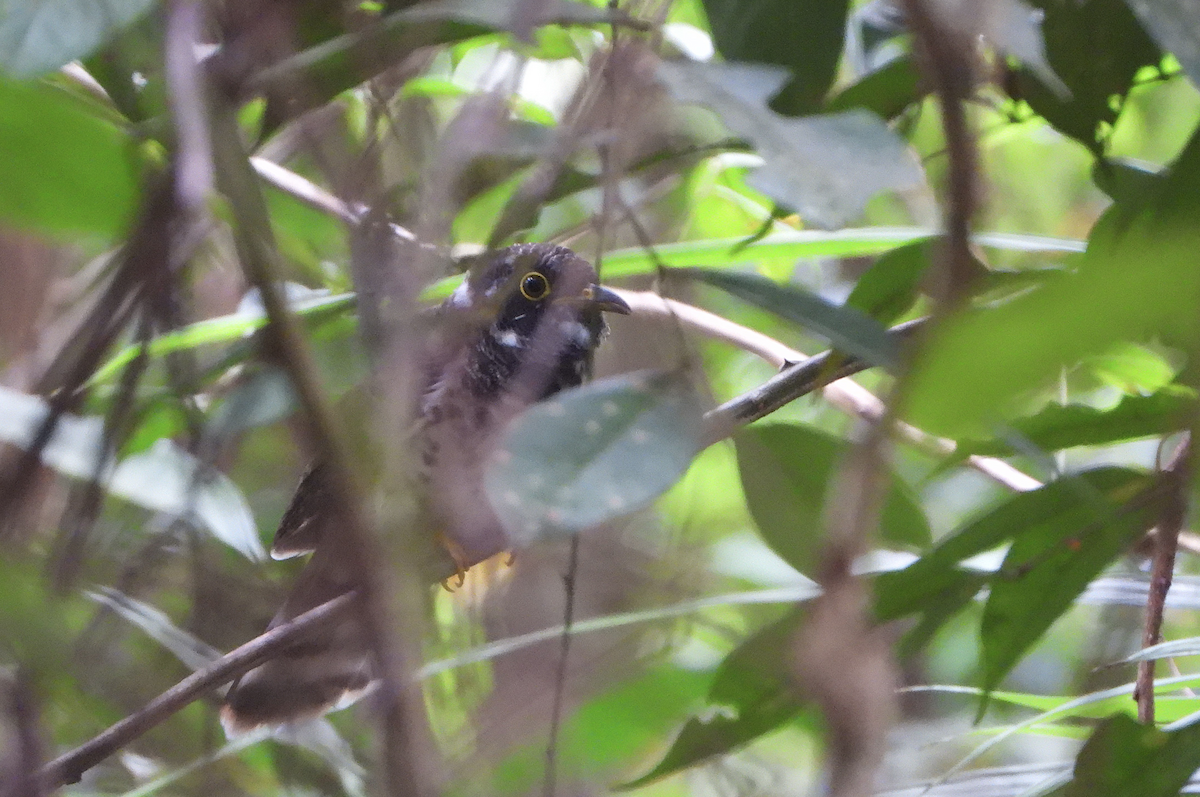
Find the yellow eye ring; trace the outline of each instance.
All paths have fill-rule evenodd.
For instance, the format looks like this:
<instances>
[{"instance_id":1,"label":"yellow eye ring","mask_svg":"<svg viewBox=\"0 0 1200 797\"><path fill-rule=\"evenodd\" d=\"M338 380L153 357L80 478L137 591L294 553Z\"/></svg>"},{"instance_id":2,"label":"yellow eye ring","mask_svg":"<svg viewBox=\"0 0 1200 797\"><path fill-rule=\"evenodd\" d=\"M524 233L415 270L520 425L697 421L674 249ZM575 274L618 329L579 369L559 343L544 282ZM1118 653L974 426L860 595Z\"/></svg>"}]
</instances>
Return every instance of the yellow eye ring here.
<instances>
[{"instance_id":1,"label":"yellow eye ring","mask_svg":"<svg viewBox=\"0 0 1200 797\"><path fill-rule=\"evenodd\" d=\"M533 301L538 301L545 298L550 292L550 287L547 279L542 273L535 271L530 271L523 276L519 284L519 289L522 295L527 299Z\"/></svg>"}]
</instances>

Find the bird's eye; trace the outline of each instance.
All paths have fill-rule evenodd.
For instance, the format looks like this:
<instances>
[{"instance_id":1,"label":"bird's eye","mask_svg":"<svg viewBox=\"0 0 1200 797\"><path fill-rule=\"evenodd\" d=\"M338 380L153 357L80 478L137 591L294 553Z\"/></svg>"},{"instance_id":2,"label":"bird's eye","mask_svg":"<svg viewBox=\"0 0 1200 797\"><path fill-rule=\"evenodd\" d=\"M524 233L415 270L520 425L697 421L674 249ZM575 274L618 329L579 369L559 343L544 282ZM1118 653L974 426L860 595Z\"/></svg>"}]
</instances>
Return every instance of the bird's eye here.
<instances>
[{"instance_id":1,"label":"bird's eye","mask_svg":"<svg viewBox=\"0 0 1200 797\"><path fill-rule=\"evenodd\" d=\"M527 299L534 301L538 301L546 297L550 292L550 287L547 278L541 273L536 271L532 271L525 274L520 281L519 288L522 295Z\"/></svg>"}]
</instances>

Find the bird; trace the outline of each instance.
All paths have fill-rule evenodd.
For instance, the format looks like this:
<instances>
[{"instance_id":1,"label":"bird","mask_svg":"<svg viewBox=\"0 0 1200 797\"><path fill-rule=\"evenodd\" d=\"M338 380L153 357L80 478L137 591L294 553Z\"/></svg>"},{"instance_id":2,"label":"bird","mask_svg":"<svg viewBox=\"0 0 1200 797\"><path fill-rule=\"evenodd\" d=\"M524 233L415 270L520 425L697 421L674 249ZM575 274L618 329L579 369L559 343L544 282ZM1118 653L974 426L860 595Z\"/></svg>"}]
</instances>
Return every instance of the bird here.
<instances>
[{"instance_id":1,"label":"bird","mask_svg":"<svg viewBox=\"0 0 1200 797\"><path fill-rule=\"evenodd\" d=\"M598 284L594 266L567 247L541 243L513 245L489 254L432 314L413 443L420 448L423 519L459 563L475 562L513 547L484 493L484 464L510 421L530 406L568 388L582 384L590 375L593 355L607 331L604 313L629 314L630 307L615 291ZM348 615L303 637L283 652L240 677L227 691L220 716L231 736L262 726L277 726L316 717L356 701L374 682L370 649L357 619ZM352 589L356 579L339 552L336 519L332 516L324 466L317 462L304 474L278 527L271 553L276 559L311 554L287 600L271 622L273 627Z\"/></svg>"}]
</instances>

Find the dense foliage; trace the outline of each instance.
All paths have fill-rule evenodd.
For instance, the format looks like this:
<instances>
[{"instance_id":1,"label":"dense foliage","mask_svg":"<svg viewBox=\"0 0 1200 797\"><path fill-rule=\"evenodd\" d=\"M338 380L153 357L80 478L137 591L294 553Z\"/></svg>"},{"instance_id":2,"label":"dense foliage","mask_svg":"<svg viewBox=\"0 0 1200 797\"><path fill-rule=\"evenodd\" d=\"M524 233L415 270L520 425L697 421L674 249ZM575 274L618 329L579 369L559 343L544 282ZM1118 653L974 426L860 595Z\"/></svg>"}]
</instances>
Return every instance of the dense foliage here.
<instances>
[{"instance_id":1,"label":"dense foliage","mask_svg":"<svg viewBox=\"0 0 1200 797\"><path fill-rule=\"evenodd\" d=\"M30 0L0 5L0 604L0 794L326 794L723 793L1176 795L1200 766L1200 672L1198 537L1190 531L1200 311L1200 9L1185 0L592 0L290 0ZM613 321L592 382L516 419L487 475L489 494L518 546L459 577L435 530L411 522L422 499L410 469L415 330L485 251L520 241L562 242L590 260L635 310ZM270 561L265 552L298 478L314 455L332 463L351 561L363 563L362 603L384 629L375 640L385 687L353 707L292 727L226 738L219 720L221 688L255 661L223 657L263 633L303 563ZM194 672L213 677L152 717L146 706ZM126 718L95 749L79 745Z\"/></svg>"}]
</instances>

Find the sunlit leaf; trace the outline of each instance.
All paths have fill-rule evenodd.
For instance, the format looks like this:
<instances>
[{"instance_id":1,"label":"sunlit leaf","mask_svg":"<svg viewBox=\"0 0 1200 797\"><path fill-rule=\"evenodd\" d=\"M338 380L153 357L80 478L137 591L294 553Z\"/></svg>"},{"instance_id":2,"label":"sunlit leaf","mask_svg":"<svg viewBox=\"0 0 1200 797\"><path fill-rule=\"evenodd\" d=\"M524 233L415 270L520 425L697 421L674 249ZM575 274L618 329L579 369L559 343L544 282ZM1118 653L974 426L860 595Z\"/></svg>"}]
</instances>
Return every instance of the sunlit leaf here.
<instances>
[{"instance_id":1,"label":"sunlit leaf","mask_svg":"<svg viewBox=\"0 0 1200 797\"><path fill-rule=\"evenodd\" d=\"M769 109L766 103L787 77L783 69L734 63L712 64L667 62L660 65L660 76L680 102L703 105L713 109L731 131L752 141L765 164L746 179L751 185L781 203L793 208L810 224L830 228L841 227L860 215L868 199L882 190L915 187L922 177L904 142L877 117L863 110L799 118L782 117Z\"/></svg>"},{"instance_id":2,"label":"sunlit leaf","mask_svg":"<svg viewBox=\"0 0 1200 797\"><path fill-rule=\"evenodd\" d=\"M1060 375L1063 368L1109 350L1120 341L1144 341L1156 336L1190 346L1198 329L1195 308L1200 300L1200 272L1194 266L1196 252L1200 250L1200 226L1194 222L1200 210L1200 195L1194 188L1200 177L1200 134L1195 134L1169 173L1147 200L1131 207L1115 204L1094 227L1087 253L1078 262L1078 273L1048 282L1044 287L985 310L961 312L937 328L911 369L906 416L922 428L953 437L984 437L992 424L1003 422L1009 404L1017 395L1043 385Z\"/></svg>"},{"instance_id":3,"label":"sunlit leaf","mask_svg":"<svg viewBox=\"0 0 1200 797\"><path fill-rule=\"evenodd\" d=\"M512 538L522 545L547 537L574 533L645 507L678 480L699 448L701 407L691 385L679 374L644 371L602 380L563 392L533 406L512 423L487 467L485 486L489 501Z\"/></svg>"},{"instance_id":4,"label":"sunlit leaf","mask_svg":"<svg viewBox=\"0 0 1200 797\"><path fill-rule=\"evenodd\" d=\"M1194 84L1200 85L1200 9L1190 0L1126 0L1126 4L1133 10L1147 30L1164 50L1174 55Z\"/></svg>"},{"instance_id":5,"label":"sunlit leaf","mask_svg":"<svg viewBox=\"0 0 1200 797\"><path fill-rule=\"evenodd\" d=\"M1100 143L1106 134L1105 127L1114 123L1139 69L1159 63L1160 52L1122 0L1088 0L1082 3L1035 0L1031 3L1045 13L1041 28L1049 66L1070 92L1065 96L1059 87L1046 85L1046 77L1034 68L1020 74L1021 97L1058 129L1097 152L1102 150Z\"/></svg>"},{"instance_id":6,"label":"sunlit leaf","mask_svg":"<svg viewBox=\"0 0 1200 797\"><path fill-rule=\"evenodd\" d=\"M817 572L825 542L823 530L827 489L848 447L843 440L799 424L761 423L750 426L736 435L739 470L748 506L765 541L796 570L811 576ZM883 542L901 547L927 547L931 541L929 525L916 498L906 486L894 480L886 495L881 517L880 535Z\"/></svg>"},{"instance_id":7,"label":"sunlit leaf","mask_svg":"<svg viewBox=\"0 0 1200 797\"><path fill-rule=\"evenodd\" d=\"M55 91L38 84L16 82L0 77L0 151L5 155L0 161L0 218L10 225L54 234L88 232L110 237L121 233L132 218L138 201L138 169L132 139L124 132L86 112L83 106L64 92Z\"/></svg>"}]
</instances>

